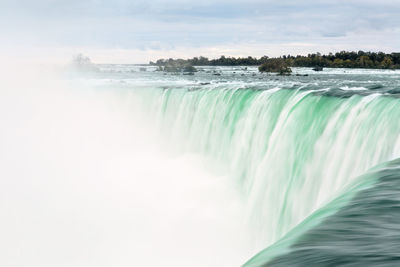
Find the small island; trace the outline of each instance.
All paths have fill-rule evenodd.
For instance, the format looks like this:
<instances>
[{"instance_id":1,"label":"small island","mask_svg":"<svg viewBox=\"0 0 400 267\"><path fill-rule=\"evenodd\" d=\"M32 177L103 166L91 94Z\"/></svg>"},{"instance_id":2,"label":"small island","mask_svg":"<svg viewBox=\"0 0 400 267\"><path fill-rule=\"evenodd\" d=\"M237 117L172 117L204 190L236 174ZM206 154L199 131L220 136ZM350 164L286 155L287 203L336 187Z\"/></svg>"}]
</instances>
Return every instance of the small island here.
<instances>
[{"instance_id":1,"label":"small island","mask_svg":"<svg viewBox=\"0 0 400 267\"><path fill-rule=\"evenodd\" d=\"M158 60L157 63L158 64L150 63L152 65L157 65L158 67L157 71L174 72L178 72L191 74L195 72L197 72L197 70L193 65L192 63L187 60L179 59L173 60L175 59L170 59L166 60Z\"/></svg>"},{"instance_id":2,"label":"small island","mask_svg":"<svg viewBox=\"0 0 400 267\"><path fill-rule=\"evenodd\" d=\"M289 64L284 60L281 58L272 58L270 59L269 59L258 68L260 72L264 72L277 73L280 75L290 75L290 74L292 71Z\"/></svg>"}]
</instances>

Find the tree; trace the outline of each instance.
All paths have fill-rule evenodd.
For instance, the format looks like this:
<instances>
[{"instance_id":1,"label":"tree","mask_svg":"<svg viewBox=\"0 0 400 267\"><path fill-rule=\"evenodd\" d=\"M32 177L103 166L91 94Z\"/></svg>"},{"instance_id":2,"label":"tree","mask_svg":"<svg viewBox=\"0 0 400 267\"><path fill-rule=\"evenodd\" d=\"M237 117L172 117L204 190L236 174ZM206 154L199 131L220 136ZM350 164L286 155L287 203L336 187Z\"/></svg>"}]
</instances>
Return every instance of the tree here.
<instances>
[{"instance_id":1,"label":"tree","mask_svg":"<svg viewBox=\"0 0 400 267\"><path fill-rule=\"evenodd\" d=\"M392 59L388 56L385 56L382 62L381 63L381 67L386 69L392 67L393 63Z\"/></svg>"},{"instance_id":2,"label":"tree","mask_svg":"<svg viewBox=\"0 0 400 267\"><path fill-rule=\"evenodd\" d=\"M267 72L278 73L281 75L286 75L291 73L292 71L290 67L287 64L284 59L280 58L274 58L268 60L263 64L259 67L259 71L262 72Z\"/></svg>"},{"instance_id":3,"label":"tree","mask_svg":"<svg viewBox=\"0 0 400 267\"><path fill-rule=\"evenodd\" d=\"M75 55L73 59L73 63L76 65L81 66L87 65L91 65L92 63L89 57L87 57L80 53L80 54Z\"/></svg>"}]
</instances>

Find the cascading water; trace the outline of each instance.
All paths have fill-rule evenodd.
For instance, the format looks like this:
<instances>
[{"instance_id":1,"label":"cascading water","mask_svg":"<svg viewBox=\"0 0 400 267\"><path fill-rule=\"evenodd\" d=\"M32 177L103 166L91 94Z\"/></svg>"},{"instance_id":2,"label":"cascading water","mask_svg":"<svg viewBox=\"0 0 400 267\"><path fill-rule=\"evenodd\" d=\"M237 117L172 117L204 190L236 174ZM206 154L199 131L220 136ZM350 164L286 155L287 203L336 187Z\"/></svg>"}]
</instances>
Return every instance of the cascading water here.
<instances>
[{"instance_id":1,"label":"cascading water","mask_svg":"<svg viewBox=\"0 0 400 267\"><path fill-rule=\"evenodd\" d=\"M248 220L260 247L273 243L310 214L340 192L351 180L364 173L371 167L399 155L393 145L398 141L400 130L400 123L393 123L400 114L398 100L390 97L373 94L363 97L357 95L344 99L321 95L315 95L315 91L284 90L272 89L263 91L224 89L210 89L191 91L177 89L155 90L148 92L145 103L150 103L148 112L155 111L154 115L161 124L162 131L185 151L192 151L211 156L212 160L223 163L230 176L241 185L241 190L247 204Z\"/></svg>"},{"instance_id":2,"label":"cascading water","mask_svg":"<svg viewBox=\"0 0 400 267\"><path fill-rule=\"evenodd\" d=\"M66 100L55 93L57 106L55 114L70 120L71 125L57 124L53 131L61 133L75 125L74 121L78 118L82 138L73 135L73 146L78 152L89 141L81 163L69 156L65 159L55 159L56 165L63 170L65 162L80 170L75 172L71 184L77 183L83 173L100 178L98 187L106 193L103 197L88 189L86 193L109 205L105 215L111 210L116 222L126 222L117 233L106 223L88 220L100 230L96 232L105 242L84 241L83 245L98 244L94 250L104 261L87 256L88 265L102 266L104 262L115 262L115 257L121 257L120 266L137 263L143 266L239 266L263 249L268 248L247 262L247 266L261 266L290 251L290 246L296 243L300 237L346 206L359 192L379 184L376 177L360 176L376 165L400 157L400 108L398 96L398 72L358 70L326 70L322 73L315 74L305 69L295 69L294 74L309 75L284 77L257 74L256 69L206 68L192 76L174 75L151 71L139 72L138 66L98 65L99 71L69 82L72 87L80 86L80 90L66 90L71 97ZM69 107L78 101L80 103L74 112L65 113L61 107ZM111 189L123 196L122 200L111 193L109 187L120 183L124 186ZM116 242L121 249L108 252L108 242ZM103 219L100 206L96 205L93 217ZM106 174L93 167L99 162L108 168ZM79 109L85 114L94 109L91 116L80 118ZM62 150L68 155L74 153L67 147ZM125 256L132 252L137 261ZM72 136L66 135L63 140L70 142ZM63 204L67 210L76 205ZM141 211L130 217L125 214ZM217 70L222 76L212 75ZM127 237L122 237L122 232L128 232ZM71 179L68 175L60 179Z\"/></svg>"}]
</instances>

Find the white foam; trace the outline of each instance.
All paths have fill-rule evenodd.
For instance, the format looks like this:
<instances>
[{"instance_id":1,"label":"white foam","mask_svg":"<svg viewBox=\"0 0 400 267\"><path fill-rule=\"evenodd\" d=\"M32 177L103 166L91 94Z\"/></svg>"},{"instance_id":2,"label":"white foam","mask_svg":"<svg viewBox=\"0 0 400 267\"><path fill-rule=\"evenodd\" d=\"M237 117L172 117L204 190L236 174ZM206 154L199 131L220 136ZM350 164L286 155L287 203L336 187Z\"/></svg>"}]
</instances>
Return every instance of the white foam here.
<instances>
[{"instance_id":1,"label":"white foam","mask_svg":"<svg viewBox=\"0 0 400 267\"><path fill-rule=\"evenodd\" d=\"M245 233L242 227L242 201L226 177L214 174L203 167L201 158L190 155L174 155L160 149L159 142L145 121L135 112L135 96L118 91L96 91L85 88L68 88L55 81L37 79L19 83L7 84L8 90L2 90L0 100L0 199L1 220L0 237L0 265L5 266L214 266L238 266L251 255L246 249Z\"/></svg>"}]
</instances>

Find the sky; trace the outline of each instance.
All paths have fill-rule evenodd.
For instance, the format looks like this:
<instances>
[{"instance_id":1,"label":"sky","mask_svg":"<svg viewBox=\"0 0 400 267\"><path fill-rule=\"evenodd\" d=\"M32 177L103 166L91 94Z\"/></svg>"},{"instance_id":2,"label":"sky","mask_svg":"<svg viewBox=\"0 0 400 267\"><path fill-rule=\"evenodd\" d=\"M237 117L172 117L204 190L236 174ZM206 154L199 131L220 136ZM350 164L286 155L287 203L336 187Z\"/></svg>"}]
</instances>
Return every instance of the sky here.
<instances>
[{"instance_id":1,"label":"sky","mask_svg":"<svg viewBox=\"0 0 400 267\"><path fill-rule=\"evenodd\" d=\"M360 50L394 52L400 52L400 0L313 0L305 1L283 0L278 1L262 0L203 0L199 1L179 0L155 0L149 1L135 0L0 0L0 56L10 60L44 58L51 60L70 60L73 54L82 53L98 63L144 63L161 58L185 58L202 55L212 58L223 56L277 56L285 54L305 54L315 52L325 53L346 50Z\"/></svg>"}]
</instances>

